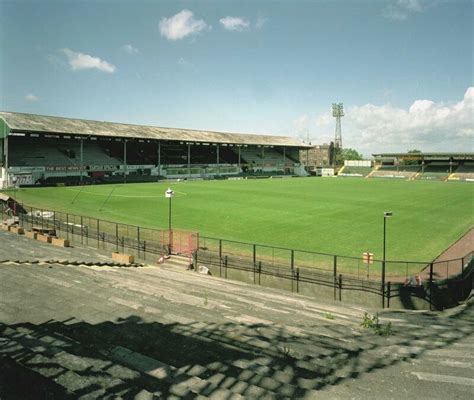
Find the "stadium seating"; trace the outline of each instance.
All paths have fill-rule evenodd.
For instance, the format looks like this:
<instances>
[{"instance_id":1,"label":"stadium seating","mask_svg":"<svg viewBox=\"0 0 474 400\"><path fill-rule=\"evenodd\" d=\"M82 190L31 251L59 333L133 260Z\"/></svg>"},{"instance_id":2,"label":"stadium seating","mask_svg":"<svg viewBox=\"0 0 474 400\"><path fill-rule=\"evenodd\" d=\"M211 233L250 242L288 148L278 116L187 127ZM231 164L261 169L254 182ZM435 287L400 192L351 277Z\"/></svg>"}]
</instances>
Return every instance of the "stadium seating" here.
<instances>
[{"instance_id":1,"label":"stadium seating","mask_svg":"<svg viewBox=\"0 0 474 400\"><path fill-rule=\"evenodd\" d=\"M449 177L449 181L450 180L474 181L474 163L470 162L466 162L462 164L456 169L456 171Z\"/></svg>"},{"instance_id":2,"label":"stadium seating","mask_svg":"<svg viewBox=\"0 0 474 400\"><path fill-rule=\"evenodd\" d=\"M81 165L80 152L80 145L78 141L64 140L57 140L54 146L51 145L52 141L47 141L36 139L21 139L21 145L13 146L10 153L10 165L15 166L68 166L70 165L77 166ZM84 141L83 148L83 165L116 165L121 164L120 160L109 155L104 151L100 144L96 142Z\"/></svg>"},{"instance_id":3,"label":"stadium seating","mask_svg":"<svg viewBox=\"0 0 474 400\"><path fill-rule=\"evenodd\" d=\"M372 169L371 167L353 166L345 166L342 171L342 172L338 174L338 176L359 177L365 177L371 173Z\"/></svg>"},{"instance_id":4,"label":"stadium seating","mask_svg":"<svg viewBox=\"0 0 474 400\"><path fill-rule=\"evenodd\" d=\"M49 166L64 165L74 165L73 161L56 147L48 146L45 142L37 141L32 142L30 141L26 141L20 146L13 146L9 154L9 164L12 166L44 166L51 165Z\"/></svg>"},{"instance_id":5,"label":"stadium seating","mask_svg":"<svg viewBox=\"0 0 474 400\"><path fill-rule=\"evenodd\" d=\"M397 166L391 165L383 165L378 169L374 171L370 174L370 177L381 178L391 178L406 179L410 179L414 178L421 169L421 166L417 165L401 165Z\"/></svg>"},{"instance_id":6,"label":"stadium seating","mask_svg":"<svg viewBox=\"0 0 474 400\"><path fill-rule=\"evenodd\" d=\"M241 147L241 162L244 164L252 165L254 170L255 168L260 172L266 172L282 170L284 165L292 165L295 163L288 157L283 158L283 154L273 148L269 147L264 149L262 158L262 149L257 147Z\"/></svg>"},{"instance_id":7,"label":"stadium seating","mask_svg":"<svg viewBox=\"0 0 474 400\"><path fill-rule=\"evenodd\" d=\"M424 166L423 172L418 175L416 179L425 180L446 180L449 175L449 169L450 167L448 163L444 162L432 162Z\"/></svg>"}]
</instances>

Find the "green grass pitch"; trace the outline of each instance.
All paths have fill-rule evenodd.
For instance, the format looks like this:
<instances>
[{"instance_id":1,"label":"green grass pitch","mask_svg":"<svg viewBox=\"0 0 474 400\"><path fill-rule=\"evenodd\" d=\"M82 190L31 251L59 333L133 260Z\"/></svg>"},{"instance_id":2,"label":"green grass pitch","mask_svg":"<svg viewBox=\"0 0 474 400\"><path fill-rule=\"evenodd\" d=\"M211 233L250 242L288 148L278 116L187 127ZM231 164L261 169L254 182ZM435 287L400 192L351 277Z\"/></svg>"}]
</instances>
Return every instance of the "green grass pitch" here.
<instances>
[{"instance_id":1,"label":"green grass pitch","mask_svg":"<svg viewBox=\"0 0 474 400\"><path fill-rule=\"evenodd\" d=\"M28 205L147 227L168 228L168 200L163 195L169 185L177 193L172 201L172 227L197 231L204 236L357 257L367 250L374 253L376 259L382 259L383 225L383 211L393 211L394 216L387 221L387 259L396 260L430 261L473 226L474 218L473 207L474 185L452 182L394 181L390 180L364 179L299 178L286 179L200 181L71 187L19 189L16 194L18 201Z\"/></svg>"}]
</instances>

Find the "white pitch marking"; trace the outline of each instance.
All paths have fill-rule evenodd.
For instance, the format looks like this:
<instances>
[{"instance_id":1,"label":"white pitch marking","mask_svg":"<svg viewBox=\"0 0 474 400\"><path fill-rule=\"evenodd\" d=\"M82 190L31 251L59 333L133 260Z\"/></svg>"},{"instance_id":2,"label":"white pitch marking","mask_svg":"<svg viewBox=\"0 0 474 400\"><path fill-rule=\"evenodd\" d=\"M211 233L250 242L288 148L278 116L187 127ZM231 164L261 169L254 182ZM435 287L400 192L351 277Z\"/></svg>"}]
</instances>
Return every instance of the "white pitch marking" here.
<instances>
[{"instance_id":1,"label":"white pitch marking","mask_svg":"<svg viewBox=\"0 0 474 400\"><path fill-rule=\"evenodd\" d=\"M413 376L414 375L420 380L435 382L454 383L454 384L470 386L474 386L474 379L455 376L426 373L418 372L412 372Z\"/></svg>"},{"instance_id":2,"label":"white pitch marking","mask_svg":"<svg viewBox=\"0 0 474 400\"><path fill-rule=\"evenodd\" d=\"M164 199L164 196L156 195L127 195L113 194L109 197L113 197L134 198L159 198L163 197ZM109 196L109 194L110 193L100 193L89 191L84 191L83 189L82 193L87 194L99 196ZM77 189L64 189L66 190L73 191L77 192L81 190Z\"/></svg>"}]
</instances>

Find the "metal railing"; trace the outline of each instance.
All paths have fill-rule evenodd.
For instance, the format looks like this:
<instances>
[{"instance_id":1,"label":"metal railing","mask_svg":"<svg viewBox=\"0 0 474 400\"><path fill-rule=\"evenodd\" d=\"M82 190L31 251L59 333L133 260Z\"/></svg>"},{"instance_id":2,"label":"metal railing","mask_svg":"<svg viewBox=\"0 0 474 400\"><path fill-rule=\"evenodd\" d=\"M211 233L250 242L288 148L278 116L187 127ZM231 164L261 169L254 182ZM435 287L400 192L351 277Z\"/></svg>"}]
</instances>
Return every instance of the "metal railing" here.
<instances>
[{"instance_id":1,"label":"metal railing","mask_svg":"<svg viewBox=\"0 0 474 400\"><path fill-rule=\"evenodd\" d=\"M421 275L420 286L426 289L428 302L433 303L432 292L433 285L463 279L467 265L473 265L474 251L462 258L437 262L386 261L386 284L381 281L382 260L374 260L372 264L365 264L361 258L300 250L200 236L196 233L177 230L163 230L147 228L78 215L23 206L27 213L19 215L19 224L28 229L44 230L53 230L57 236L88 246L93 246L103 250L134 253L139 259L156 261L156 256L169 253L185 255L193 259L195 267L202 264L214 267L219 276L229 278L229 271L241 271L241 276L234 274L233 279L245 280L251 283L262 285L284 286L294 292L299 292L302 285L316 285L322 288L330 289L335 300L342 300L344 292L362 291L382 298L382 305L390 306L390 299L401 294L410 276ZM2 220L7 216L2 209Z\"/></svg>"},{"instance_id":2,"label":"metal railing","mask_svg":"<svg viewBox=\"0 0 474 400\"><path fill-rule=\"evenodd\" d=\"M156 255L161 255L170 253L179 254L191 257L193 252L198 246L198 233L176 230L161 230L114 222L95 218L60 212L47 210L24 206L27 213L18 215L20 225L25 228L42 232L53 232L57 236L75 242L105 250L126 253L132 253L141 259L146 260L156 259ZM3 213L2 219L6 218Z\"/></svg>"}]
</instances>

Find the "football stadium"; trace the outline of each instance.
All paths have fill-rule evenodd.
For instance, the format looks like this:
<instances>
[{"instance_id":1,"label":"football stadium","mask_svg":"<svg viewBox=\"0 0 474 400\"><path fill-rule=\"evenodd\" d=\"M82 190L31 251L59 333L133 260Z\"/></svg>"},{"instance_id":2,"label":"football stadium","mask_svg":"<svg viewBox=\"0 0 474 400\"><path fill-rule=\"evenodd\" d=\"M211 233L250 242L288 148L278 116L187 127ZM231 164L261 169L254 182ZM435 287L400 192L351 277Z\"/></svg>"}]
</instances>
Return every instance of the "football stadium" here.
<instances>
[{"instance_id":1,"label":"football stadium","mask_svg":"<svg viewBox=\"0 0 474 400\"><path fill-rule=\"evenodd\" d=\"M334 146L327 146L326 176L307 154L321 150L286 137L194 131L2 112L0 116L2 225L0 254L3 289L8 298L0 345L2 393L13 398L101 398L105 396L156 398L315 398L340 392L336 382L377 369L389 373L406 355L406 345L424 336L423 344L409 358L431 348L440 334L456 338L458 344L469 343L470 310L463 305L473 288L473 153L402 153L374 154L374 162L348 162L336 169L330 165ZM443 315L412 316L396 312L401 309L440 310L453 307L459 314L455 324L446 324ZM359 335L367 328L379 339L358 339L355 349L341 348L347 327ZM392 356L380 361L379 354L386 349L385 336L397 337ZM363 352L364 366L344 366L353 351ZM34 300L10 289L27 283ZM16 307L31 309L32 316L17 317ZM440 358L453 356L443 343L438 348ZM360 310L387 309L383 317ZM34 389L10 382L34 383Z\"/></svg>"},{"instance_id":2,"label":"football stadium","mask_svg":"<svg viewBox=\"0 0 474 400\"><path fill-rule=\"evenodd\" d=\"M402 153L374 154L374 163L348 162L329 178L317 177L301 159L312 147L290 137L195 131L3 112L1 116L3 159L2 176L5 196L11 196L13 203L4 202L3 212L13 214L22 223L45 226L72 237L80 236L81 244L91 236L102 237L97 246L152 259L175 253L188 257L196 268L201 265L222 275L222 265L225 259L234 267L261 271L292 278L297 273L325 273L330 280L341 274L367 282L390 279L398 283L420 273L432 281L438 274L445 278L461 273L470 261L470 251L447 260L442 254L459 240L469 243L474 214L465 211L472 207L474 168L474 153ZM249 279L244 272L237 277L243 280Z\"/></svg>"},{"instance_id":3,"label":"football stadium","mask_svg":"<svg viewBox=\"0 0 474 400\"><path fill-rule=\"evenodd\" d=\"M472 1L396 0L370 1L215 1L82 0L0 1L0 400L300 400L343 400L472 399L474 383L474 88L472 82Z\"/></svg>"}]
</instances>

